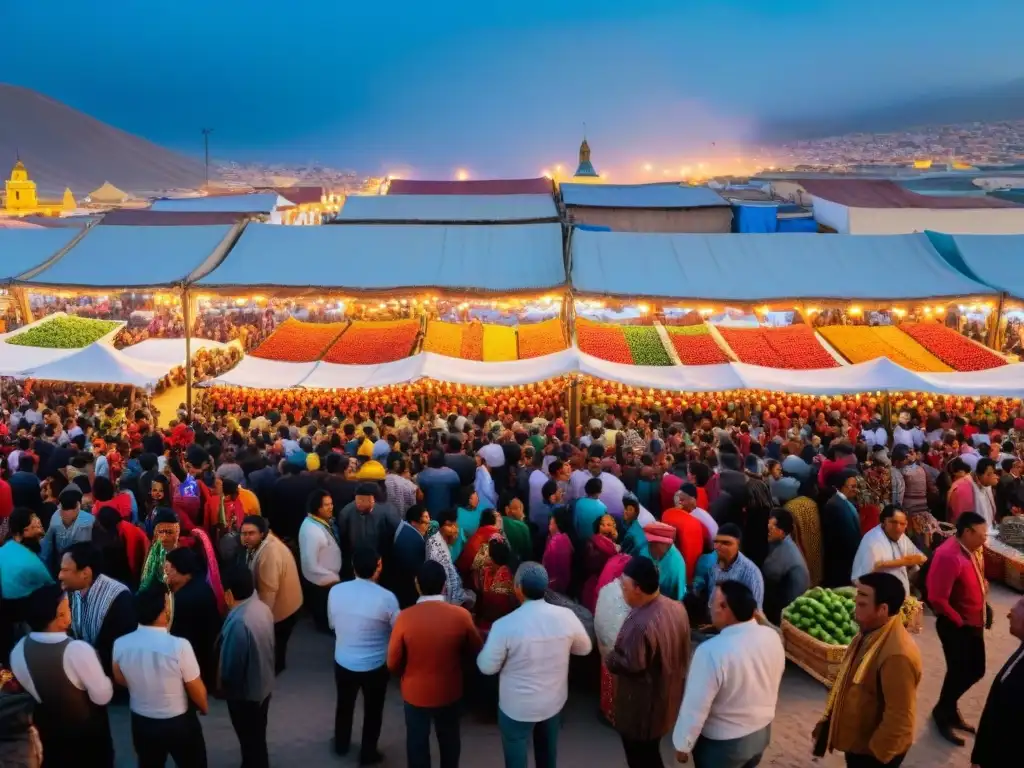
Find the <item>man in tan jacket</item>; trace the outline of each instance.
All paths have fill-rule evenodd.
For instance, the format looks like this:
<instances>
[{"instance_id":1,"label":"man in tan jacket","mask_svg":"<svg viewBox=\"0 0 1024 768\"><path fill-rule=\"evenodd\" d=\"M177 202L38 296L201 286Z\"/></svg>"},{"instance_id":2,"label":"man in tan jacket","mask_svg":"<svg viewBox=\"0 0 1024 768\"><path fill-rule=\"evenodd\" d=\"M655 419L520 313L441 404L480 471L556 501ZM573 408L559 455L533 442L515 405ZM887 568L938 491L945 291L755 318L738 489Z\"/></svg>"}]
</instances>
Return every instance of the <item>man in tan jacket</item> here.
<instances>
[{"instance_id":1,"label":"man in tan jacket","mask_svg":"<svg viewBox=\"0 0 1024 768\"><path fill-rule=\"evenodd\" d=\"M857 587L855 617L861 631L850 644L829 698L824 715L814 730L815 755L835 750L846 752L846 765L852 768L899 768L913 743L917 689L922 675L922 665L919 650L902 623L900 611L906 595L903 585L896 576L881 571L860 576Z\"/></svg>"},{"instance_id":2,"label":"man in tan jacket","mask_svg":"<svg viewBox=\"0 0 1024 768\"><path fill-rule=\"evenodd\" d=\"M287 644L298 618L303 599L296 561L290 549L269 530L269 524L265 517L250 515L245 518L240 530L240 537L245 550L245 562L252 571L259 599L271 609L274 620L275 644L275 673L280 674L286 667Z\"/></svg>"}]
</instances>

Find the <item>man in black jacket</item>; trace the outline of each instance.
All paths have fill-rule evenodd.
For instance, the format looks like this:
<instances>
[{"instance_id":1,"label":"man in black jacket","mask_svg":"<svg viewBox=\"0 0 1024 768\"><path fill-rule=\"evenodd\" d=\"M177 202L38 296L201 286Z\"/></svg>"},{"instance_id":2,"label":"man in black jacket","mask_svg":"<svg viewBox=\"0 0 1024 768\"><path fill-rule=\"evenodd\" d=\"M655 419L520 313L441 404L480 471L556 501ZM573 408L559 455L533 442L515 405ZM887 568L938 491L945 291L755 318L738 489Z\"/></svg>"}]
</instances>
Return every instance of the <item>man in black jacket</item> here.
<instances>
[{"instance_id":1,"label":"man in black jacket","mask_svg":"<svg viewBox=\"0 0 1024 768\"><path fill-rule=\"evenodd\" d=\"M1015 763L1012 756L1019 749L1020 703L1024 697L1024 598L1020 598L1014 606L1009 616L1011 634L1022 641L1020 646L1014 651L995 677L980 720L971 757L973 768L997 768Z\"/></svg>"}]
</instances>

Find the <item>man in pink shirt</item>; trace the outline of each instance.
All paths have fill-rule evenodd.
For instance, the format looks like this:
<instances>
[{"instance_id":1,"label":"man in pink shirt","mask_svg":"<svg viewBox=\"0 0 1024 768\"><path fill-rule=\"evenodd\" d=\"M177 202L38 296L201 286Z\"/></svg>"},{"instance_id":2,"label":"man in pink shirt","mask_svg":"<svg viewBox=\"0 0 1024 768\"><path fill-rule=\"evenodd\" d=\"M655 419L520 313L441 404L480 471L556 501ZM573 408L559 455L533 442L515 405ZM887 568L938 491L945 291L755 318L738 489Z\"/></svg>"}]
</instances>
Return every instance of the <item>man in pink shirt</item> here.
<instances>
[{"instance_id":1,"label":"man in pink shirt","mask_svg":"<svg viewBox=\"0 0 1024 768\"><path fill-rule=\"evenodd\" d=\"M953 729L972 733L976 730L964 721L958 709L958 699L985 675L984 629L991 626L991 612L986 603L987 582L984 577L982 550L987 538L988 524L985 518L975 512L965 511L956 520L956 536L948 539L935 550L926 580L928 602L937 616L936 629L942 646L946 664L946 673L938 701L932 714L941 735L952 743L963 747L964 741Z\"/></svg>"}]
</instances>

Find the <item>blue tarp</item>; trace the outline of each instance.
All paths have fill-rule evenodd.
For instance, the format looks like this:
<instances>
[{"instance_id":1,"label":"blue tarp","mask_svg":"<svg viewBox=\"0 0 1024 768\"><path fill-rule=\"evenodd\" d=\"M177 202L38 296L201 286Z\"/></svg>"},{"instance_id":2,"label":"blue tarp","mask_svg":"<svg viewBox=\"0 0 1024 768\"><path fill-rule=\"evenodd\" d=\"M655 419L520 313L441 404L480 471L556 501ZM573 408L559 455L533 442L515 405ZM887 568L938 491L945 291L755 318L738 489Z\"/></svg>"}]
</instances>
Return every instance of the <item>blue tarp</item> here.
<instances>
[{"instance_id":1,"label":"blue tarp","mask_svg":"<svg viewBox=\"0 0 1024 768\"><path fill-rule=\"evenodd\" d=\"M996 291L959 273L938 254L925 234L881 236L861 235L753 234L705 234L600 233L580 231L572 239L572 284L579 293L633 297L669 297L677 299L719 301L767 301L783 299L894 300L990 295Z\"/></svg>"},{"instance_id":2,"label":"blue tarp","mask_svg":"<svg viewBox=\"0 0 1024 768\"><path fill-rule=\"evenodd\" d=\"M17 229L0 228L0 280L9 280L40 266L66 246L79 234L80 230L68 228L50 229L39 228Z\"/></svg>"},{"instance_id":3,"label":"blue tarp","mask_svg":"<svg viewBox=\"0 0 1024 768\"><path fill-rule=\"evenodd\" d=\"M197 282L202 287L338 288L356 291L417 288L466 289L487 292L522 292L554 288L566 284L560 224L487 225L351 224L334 226L300 227L250 223L222 264Z\"/></svg>"},{"instance_id":4,"label":"blue tarp","mask_svg":"<svg viewBox=\"0 0 1024 768\"><path fill-rule=\"evenodd\" d=\"M733 214L732 232L737 233L773 233L777 231L777 216L778 210L777 206L764 204L756 205L734 203L732 206Z\"/></svg>"},{"instance_id":5,"label":"blue tarp","mask_svg":"<svg viewBox=\"0 0 1024 768\"><path fill-rule=\"evenodd\" d=\"M214 253L233 229L230 225L198 225L194 226L97 226L90 229L80 241L51 266L26 282L32 284L77 287L115 288L136 288L170 286L186 279Z\"/></svg>"},{"instance_id":6,"label":"blue tarp","mask_svg":"<svg viewBox=\"0 0 1024 768\"><path fill-rule=\"evenodd\" d=\"M777 222L777 232L782 233L818 233L818 224L813 217L802 217L798 218L780 218Z\"/></svg>"},{"instance_id":7,"label":"blue tarp","mask_svg":"<svg viewBox=\"0 0 1024 768\"><path fill-rule=\"evenodd\" d=\"M1024 235L951 235L929 231L927 235L936 249L951 266L968 277L1017 298L1024 298Z\"/></svg>"},{"instance_id":8,"label":"blue tarp","mask_svg":"<svg viewBox=\"0 0 1024 768\"><path fill-rule=\"evenodd\" d=\"M256 194L224 195L171 199L159 199L153 202L150 210L162 212L204 212L269 214L279 207L291 205L290 202L276 193L254 193Z\"/></svg>"}]
</instances>

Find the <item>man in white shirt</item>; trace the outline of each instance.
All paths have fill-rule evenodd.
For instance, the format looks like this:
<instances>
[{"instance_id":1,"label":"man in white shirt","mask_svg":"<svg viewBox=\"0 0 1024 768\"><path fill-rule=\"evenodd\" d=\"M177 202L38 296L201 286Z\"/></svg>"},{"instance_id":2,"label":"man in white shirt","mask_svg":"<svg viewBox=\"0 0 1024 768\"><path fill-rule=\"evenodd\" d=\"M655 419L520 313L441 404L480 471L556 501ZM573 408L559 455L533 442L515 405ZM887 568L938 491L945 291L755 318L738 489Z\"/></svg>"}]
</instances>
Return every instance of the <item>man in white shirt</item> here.
<instances>
[{"instance_id":1,"label":"man in white shirt","mask_svg":"<svg viewBox=\"0 0 1024 768\"><path fill-rule=\"evenodd\" d=\"M855 581L865 574L878 571L890 573L900 579L906 593L910 594L910 569L916 570L927 561L926 557L905 534L908 523L906 513L898 506L886 505L880 515L880 523L865 534L857 550L852 566L851 581Z\"/></svg>"},{"instance_id":2,"label":"man in white shirt","mask_svg":"<svg viewBox=\"0 0 1024 768\"><path fill-rule=\"evenodd\" d=\"M525 562L518 568L515 578L515 592L521 603L519 608L494 622L477 662L480 671L487 675L499 674L499 722L506 768L527 768L529 741L532 733L536 768L555 768L559 715L568 698L568 671L570 654L585 656L591 652L592 643L580 620L569 609L547 603L544 598L549 579L546 570L536 562Z\"/></svg>"},{"instance_id":3,"label":"man in white shirt","mask_svg":"<svg viewBox=\"0 0 1024 768\"><path fill-rule=\"evenodd\" d=\"M750 589L740 582L726 581L717 586L712 603L712 622L720 633L698 646L691 661L683 700L673 734L673 742L680 763L692 753L696 766L714 766L718 768L740 768L755 764L770 742L770 726L774 718L780 685L785 668L785 654L780 636L774 628L758 624L754 617L758 606Z\"/></svg>"},{"instance_id":4,"label":"man in white shirt","mask_svg":"<svg viewBox=\"0 0 1024 768\"><path fill-rule=\"evenodd\" d=\"M96 651L85 641L70 639L67 633L72 621L68 599L58 584L50 584L36 590L28 596L24 614L32 632L15 646L10 655L11 670L20 684L37 702L33 716L41 740L48 765L113 766L114 754L106 706L112 698L113 686L103 670Z\"/></svg>"},{"instance_id":5,"label":"man in white shirt","mask_svg":"<svg viewBox=\"0 0 1024 768\"><path fill-rule=\"evenodd\" d=\"M342 554L333 524L333 499L329 492L318 488L311 493L308 502L308 512L299 529L299 544L301 571L306 584L305 602L309 605L317 628L324 632L327 628L327 605L328 595L332 587L339 582L342 563Z\"/></svg>"},{"instance_id":6,"label":"man in white shirt","mask_svg":"<svg viewBox=\"0 0 1024 768\"><path fill-rule=\"evenodd\" d=\"M136 605L139 621L138 630L116 639L113 650L113 676L115 681L129 690L133 744L141 767L163 766L169 755L179 768L207 768L206 745L197 713L208 714L207 692L201 678L199 664L188 640L170 634L170 595L162 584L156 583L137 594Z\"/></svg>"},{"instance_id":7,"label":"man in white shirt","mask_svg":"<svg viewBox=\"0 0 1024 768\"><path fill-rule=\"evenodd\" d=\"M335 656L335 678L337 693L334 745L336 754L346 755L350 747L353 715L357 693L363 693L364 712L359 765L371 765L383 762L383 756L377 749L383 718L383 710L389 677L386 661L391 632L400 610L396 595L377 584L381 571L381 560L376 551L367 547L356 547L352 556L355 579L335 585L330 591L327 608L329 625L336 633Z\"/></svg>"},{"instance_id":8,"label":"man in white shirt","mask_svg":"<svg viewBox=\"0 0 1024 768\"><path fill-rule=\"evenodd\" d=\"M863 431L862 435L869 450L876 445L886 446L888 441L888 436L886 430L881 425L880 418L876 414L871 420Z\"/></svg>"}]
</instances>

